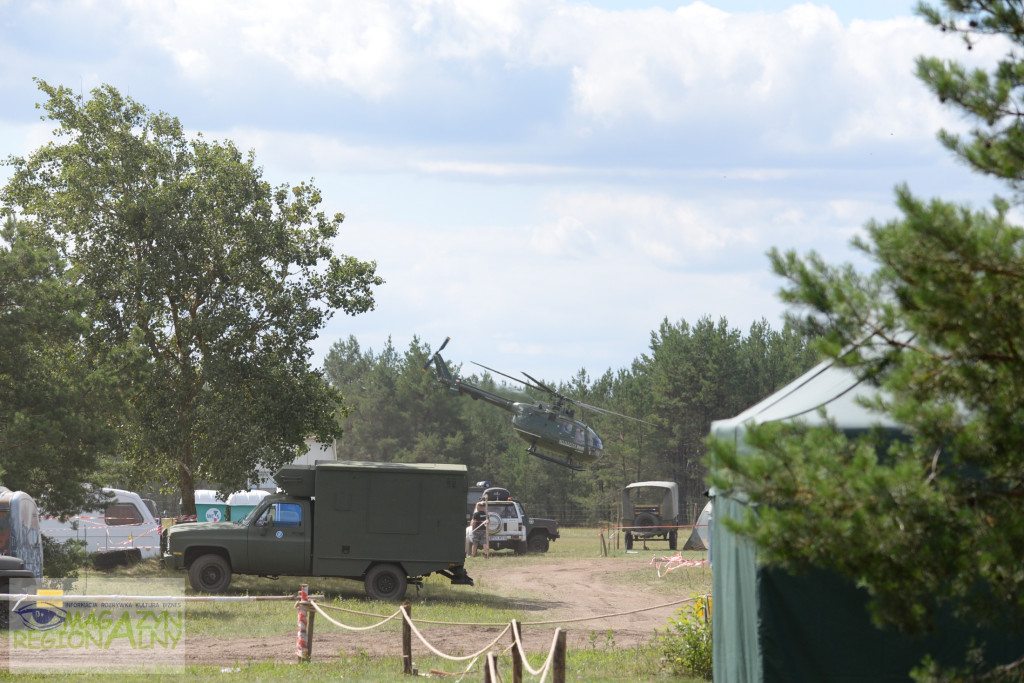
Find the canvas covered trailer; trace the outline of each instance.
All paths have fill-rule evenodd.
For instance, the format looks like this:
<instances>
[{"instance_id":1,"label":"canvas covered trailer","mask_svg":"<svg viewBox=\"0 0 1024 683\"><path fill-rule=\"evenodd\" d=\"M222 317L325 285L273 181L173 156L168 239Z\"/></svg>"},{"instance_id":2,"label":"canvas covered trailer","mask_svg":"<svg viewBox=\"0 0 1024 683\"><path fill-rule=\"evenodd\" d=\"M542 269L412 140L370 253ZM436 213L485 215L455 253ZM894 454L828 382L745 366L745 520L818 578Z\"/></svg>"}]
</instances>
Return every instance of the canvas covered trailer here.
<instances>
[{"instance_id":1,"label":"canvas covered trailer","mask_svg":"<svg viewBox=\"0 0 1024 683\"><path fill-rule=\"evenodd\" d=\"M713 666L715 683L745 683L813 681L909 681L908 673L928 653L941 663L955 665L972 638L984 639L987 662L1010 662L1024 653L1024 633L975 632L950 618L943 621L935 633L914 639L875 627L868 616L866 592L824 569L799 577L758 563L754 545L729 531L722 519L741 519L747 508L741 494L729 495L711 489L715 521L711 526L713 555ZM886 416L868 410L858 400L877 397L877 389L859 381L852 371L825 361L775 393L731 419L715 421L711 426L711 437L736 444L738 453L751 452L743 437L749 424L799 420L811 426L823 426L828 417L850 437L877 428L901 434L900 426ZM824 418L817 410L822 407L828 412Z\"/></svg>"}]
</instances>

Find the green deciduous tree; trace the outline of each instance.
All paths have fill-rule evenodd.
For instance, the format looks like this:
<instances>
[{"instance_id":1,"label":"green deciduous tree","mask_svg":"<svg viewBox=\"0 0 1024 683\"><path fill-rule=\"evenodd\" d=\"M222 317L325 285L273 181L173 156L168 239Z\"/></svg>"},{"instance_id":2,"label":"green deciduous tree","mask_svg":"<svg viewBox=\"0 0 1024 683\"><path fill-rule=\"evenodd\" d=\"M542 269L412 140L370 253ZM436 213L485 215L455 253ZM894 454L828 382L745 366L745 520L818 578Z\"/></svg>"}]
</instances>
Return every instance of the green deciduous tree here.
<instances>
[{"instance_id":1,"label":"green deciduous tree","mask_svg":"<svg viewBox=\"0 0 1024 683\"><path fill-rule=\"evenodd\" d=\"M335 415L340 397L309 364L310 343L336 309L352 315L373 308L372 287L381 283L373 264L334 254L331 246L344 217L320 212L321 194L311 183L273 187L264 179L252 153L244 156L232 143L187 136L176 117L155 113L109 86L98 87L84 101L65 88L40 81L45 117L57 123L56 138L26 158L11 158L14 173L1 195L6 210L61 238L60 245L78 280L92 292L90 341L95 345L122 345L137 335L149 357L144 376L132 386L133 421L123 427L122 454L131 471L150 480L177 482L185 511L193 511L196 480L213 480L228 490L245 487L262 467L273 468L293 458L307 436L328 440L337 434Z\"/></svg>"},{"instance_id":2,"label":"green deciduous tree","mask_svg":"<svg viewBox=\"0 0 1024 683\"><path fill-rule=\"evenodd\" d=\"M126 408L120 388L130 376L137 359L110 346L95 354L85 343L90 321L84 315L90 300L89 292L77 284L48 236L8 217L0 237L0 438L0 484L30 493L41 507L54 514L70 514L90 502L89 493L81 484L91 482L116 445L117 425Z\"/></svg>"},{"instance_id":3,"label":"green deciduous tree","mask_svg":"<svg viewBox=\"0 0 1024 683\"><path fill-rule=\"evenodd\" d=\"M1019 2L946 1L943 8L919 7L931 24L961 34L969 45L992 34L1012 47L992 71L968 70L956 63L920 57L917 74L942 100L978 123L967 136L942 131L939 138L960 158L979 171L1005 180L1017 196L1012 200L996 199L988 211L914 197L906 186L896 189L901 218L884 223L872 222L854 244L876 267L864 274L847 265L829 266L819 256L773 252L774 270L789 281L782 298L802 308L792 316L805 332L823 336L822 349L881 389L876 406L904 426L908 440L879 436L853 440L831 430L805 430L796 426L768 425L749 432L755 452L742 458L724 444L715 444L716 486L743 490L760 509L739 528L754 539L763 558L789 568L826 567L867 588L876 620L911 632L934 628L936 615L947 609L973 625L1019 629L1024 622L1024 360L1024 230L1010 220L1024 180L1024 58L1024 9ZM1019 681L1023 659L988 673Z\"/></svg>"}]
</instances>

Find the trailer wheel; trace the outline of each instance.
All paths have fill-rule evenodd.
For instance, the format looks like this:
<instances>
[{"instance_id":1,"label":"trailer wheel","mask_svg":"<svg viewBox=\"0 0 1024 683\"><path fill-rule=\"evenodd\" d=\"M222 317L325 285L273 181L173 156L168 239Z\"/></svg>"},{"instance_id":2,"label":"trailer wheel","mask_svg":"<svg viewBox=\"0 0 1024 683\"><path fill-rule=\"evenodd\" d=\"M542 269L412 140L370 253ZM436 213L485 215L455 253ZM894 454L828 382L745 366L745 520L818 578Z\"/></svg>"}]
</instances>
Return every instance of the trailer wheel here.
<instances>
[{"instance_id":1,"label":"trailer wheel","mask_svg":"<svg viewBox=\"0 0 1024 683\"><path fill-rule=\"evenodd\" d=\"M543 532L530 536L527 542L529 551L539 553L547 552L549 548L549 539Z\"/></svg>"},{"instance_id":2,"label":"trailer wheel","mask_svg":"<svg viewBox=\"0 0 1024 683\"><path fill-rule=\"evenodd\" d=\"M676 550L678 543L678 531L674 529L669 532L668 536L669 548L671 550Z\"/></svg>"},{"instance_id":3,"label":"trailer wheel","mask_svg":"<svg viewBox=\"0 0 1024 683\"><path fill-rule=\"evenodd\" d=\"M198 592L217 593L226 590L230 584L232 572L228 562L222 555L211 553L201 556L193 561L188 571L189 581L192 588Z\"/></svg>"},{"instance_id":4,"label":"trailer wheel","mask_svg":"<svg viewBox=\"0 0 1024 683\"><path fill-rule=\"evenodd\" d=\"M405 572L395 564L386 563L373 566L366 575L364 583L365 591L371 598L384 601L400 600L404 597L407 589L408 582Z\"/></svg>"},{"instance_id":5,"label":"trailer wheel","mask_svg":"<svg viewBox=\"0 0 1024 683\"><path fill-rule=\"evenodd\" d=\"M624 544L626 550L631 550L633 546L633 537L631 531L625 532Z\"/></svg>"}]
</instances>

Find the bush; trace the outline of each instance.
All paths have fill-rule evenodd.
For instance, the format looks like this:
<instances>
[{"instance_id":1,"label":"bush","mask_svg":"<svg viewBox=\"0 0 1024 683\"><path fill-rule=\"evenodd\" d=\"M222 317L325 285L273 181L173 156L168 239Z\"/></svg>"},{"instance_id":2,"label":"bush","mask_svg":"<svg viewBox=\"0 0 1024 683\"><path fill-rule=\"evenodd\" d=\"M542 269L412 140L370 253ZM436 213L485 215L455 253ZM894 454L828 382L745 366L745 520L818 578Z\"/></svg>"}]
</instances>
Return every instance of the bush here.
<instances>
[{"instance_id":1,"label":"bush","mask_svg":"<svg viewBox=\"0 0 1024 683\"><path fill-rule=\"evenodd\" d=\"M685 674L712 680L712 631L710 615L711 606L710 599L704 596L694 596L694 602L677 610L678 618L670 618L668 626L658 636L658 642L666 665L676 676Z\"/></svg>"},{"instance_id":2,"label":"bush","mask_svg":"<svg viewBox=\"0 0 1024 683\"><path fill-rule=\"evenodd\" d=\"M85 542L77 539L69 539L63 542L59 542L42 533L41 537L43 549L43 576L50 578L77 578L79 568L88 563L89 557Z\"/></svg>"}]
</instances>

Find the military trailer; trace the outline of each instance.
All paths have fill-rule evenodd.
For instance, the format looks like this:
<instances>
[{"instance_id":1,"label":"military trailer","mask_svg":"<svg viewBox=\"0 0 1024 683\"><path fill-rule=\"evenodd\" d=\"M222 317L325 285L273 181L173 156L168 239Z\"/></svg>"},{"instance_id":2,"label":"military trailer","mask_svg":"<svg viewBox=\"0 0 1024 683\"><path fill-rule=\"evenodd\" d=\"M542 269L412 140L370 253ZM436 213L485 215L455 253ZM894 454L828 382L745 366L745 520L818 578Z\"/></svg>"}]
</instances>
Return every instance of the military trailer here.
<instances>
[{"instance_id":1,"label":"military trailer","mask_svg":"<svg viewBox=\"0 0 1024 683\"><path fill-rule=\"evenodd\" d=\"M397 600L404 597L409 582L420 586L423 577L435 572L460 585L474 585L464 568L464 508L467 492L467 474L465 465L381 463L348 461L284 466L273 477L283 492L265 497L249 514L237 522L211 522L173 526L168 533L164 563L168 568L188 570L189 583L196 591L214 593L227 590L233 573L266 576L319 576L340 577L364 581L366 593L374 599Z\"/></svg>"}]
</instances>

